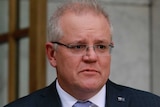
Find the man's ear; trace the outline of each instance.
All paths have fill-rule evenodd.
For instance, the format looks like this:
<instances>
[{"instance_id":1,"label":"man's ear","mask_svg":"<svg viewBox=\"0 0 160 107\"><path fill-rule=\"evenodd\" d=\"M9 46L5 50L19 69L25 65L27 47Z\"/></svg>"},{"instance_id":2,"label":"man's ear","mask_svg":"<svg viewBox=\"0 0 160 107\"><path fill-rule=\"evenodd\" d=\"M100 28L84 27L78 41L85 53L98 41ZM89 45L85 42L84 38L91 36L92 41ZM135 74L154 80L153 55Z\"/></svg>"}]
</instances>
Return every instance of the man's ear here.
<instances>
[{"instance_id":1,"label":"man's ear","mask_svg":"<svg viewBox=\"0 0 160 107\"><path fill-rule=\"evenodd\" d=\"M57 66L56 62L55 53L56 52L54 48L53 49L53 44L51 42L47 42L46 45L46 53L49 61L52 66L55 67Z\"/></svg>"}]
</instances>

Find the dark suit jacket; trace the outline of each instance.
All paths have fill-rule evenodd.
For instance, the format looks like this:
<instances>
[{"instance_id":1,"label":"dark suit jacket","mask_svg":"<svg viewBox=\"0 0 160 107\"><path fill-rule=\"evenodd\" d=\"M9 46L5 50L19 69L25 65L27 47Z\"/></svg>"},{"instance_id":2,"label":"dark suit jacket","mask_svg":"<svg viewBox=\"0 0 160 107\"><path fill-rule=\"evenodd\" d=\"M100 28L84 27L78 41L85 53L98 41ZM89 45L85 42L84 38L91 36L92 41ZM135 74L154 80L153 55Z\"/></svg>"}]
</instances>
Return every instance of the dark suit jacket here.
<instances>
[{"instance_id":1,"label":"dark suit jacket","mask_svg":"<svg viewBox=\"0 0 160 107\"><path fill-rule=\"evenodd\" d=\"M160 97L147 92L142 91L133 89L128 87L121 86L114 83L109 80L108 81L106 84L107 85L106 92L107 92L106 97L106 103L105 107L160 107ZM51 85L45 88L35 92L29 95L7 105L4 107L62 107L61 104L61 102L58 94L56 88L55 82L54 81Z\"/></svg>"}]
</instances>

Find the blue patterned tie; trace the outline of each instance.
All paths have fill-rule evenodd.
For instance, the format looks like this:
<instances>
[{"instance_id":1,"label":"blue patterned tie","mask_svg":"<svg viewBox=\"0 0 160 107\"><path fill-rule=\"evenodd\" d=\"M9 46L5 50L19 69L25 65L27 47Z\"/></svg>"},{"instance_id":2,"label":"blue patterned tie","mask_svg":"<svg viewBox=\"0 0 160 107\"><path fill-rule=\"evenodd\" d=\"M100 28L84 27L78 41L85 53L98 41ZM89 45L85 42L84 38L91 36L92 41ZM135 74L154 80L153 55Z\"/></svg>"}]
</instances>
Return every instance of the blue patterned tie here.
<instances>
[{"instance_id":1,"label":"blue patterned tie","mask_svg":"<svg viewBox=\"0 0 160 107\"><path fill-rule=\"evenodd\" d=\"M81 102L83 101L78 101L71 107L99 107L89 101Z\"/></svg>"}]
</instances>

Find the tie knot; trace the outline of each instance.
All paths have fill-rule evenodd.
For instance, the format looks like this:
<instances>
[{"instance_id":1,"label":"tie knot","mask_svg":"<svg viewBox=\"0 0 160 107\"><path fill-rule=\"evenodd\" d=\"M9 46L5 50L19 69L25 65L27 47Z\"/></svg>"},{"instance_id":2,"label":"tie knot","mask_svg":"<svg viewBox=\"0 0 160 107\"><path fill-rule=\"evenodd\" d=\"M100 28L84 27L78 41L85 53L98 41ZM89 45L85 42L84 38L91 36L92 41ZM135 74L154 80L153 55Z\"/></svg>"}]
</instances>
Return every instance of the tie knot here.
<instances>
[{"instance_id":1,"label":"tie knot","mask_svg":"<svg viewBox=\"0 0 160 107\"><path fill-rule=\"evenodd\" d=\"M99 107L97 106L91 102L89 101L78 101L72 106L75 107Z\"/></svg>"}]
</instances>

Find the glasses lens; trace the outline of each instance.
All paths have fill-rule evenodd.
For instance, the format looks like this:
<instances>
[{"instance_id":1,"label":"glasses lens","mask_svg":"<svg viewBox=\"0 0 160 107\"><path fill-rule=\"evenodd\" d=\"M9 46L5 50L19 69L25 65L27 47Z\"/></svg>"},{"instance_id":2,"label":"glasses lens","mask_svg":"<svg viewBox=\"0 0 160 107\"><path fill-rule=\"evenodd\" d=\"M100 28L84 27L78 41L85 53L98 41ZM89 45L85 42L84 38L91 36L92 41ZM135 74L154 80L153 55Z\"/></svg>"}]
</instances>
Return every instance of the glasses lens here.
<instances>
[{"instance_id":1,"label":"glasses lens","mask_svg":"<svg viewBox=\"0 0 160 107\"><path fill-rule=\"evenodd\" d=\"M82 56L88 54L86 53L91 51L90 50L92 47L94 51L98 56L106 56L110 54L110 48L112 48L108 45L102 44L98 45L100 44L91 46L83 45L72 45L68 46L71 48L69 48L73 54L73 55L78 56Z\"/></svg>"},{"instance_id":2,"label":"glasses lens","mask_svg":"<svg viewBox=\"0 0 160 107\"><path fill-rule=\"evenodd\" d=\"M72 44L68 45L58 42L53 42L51 43L55 43L61 46L63 46L69 49L74 56L80 56L87 55L87 53L91 51L91 47L95 53L99 56L105 56L110 55L111 51L111 48L113 48L113 46L111 43L110 45L106 44L97 44L90 46L82 44Z\"/></svg>"}]
</instances>

